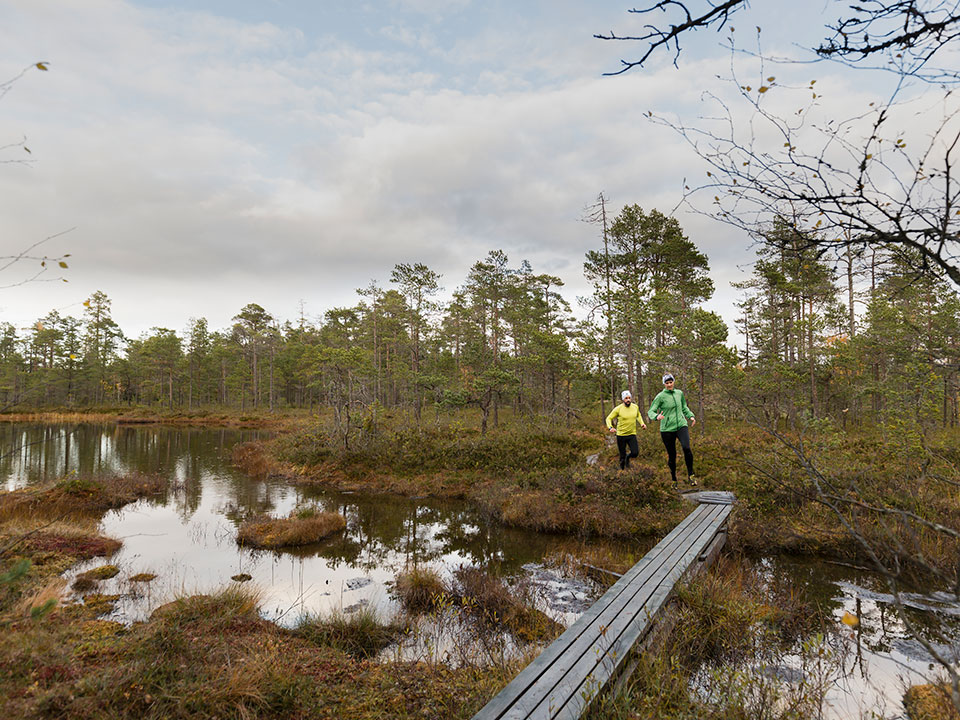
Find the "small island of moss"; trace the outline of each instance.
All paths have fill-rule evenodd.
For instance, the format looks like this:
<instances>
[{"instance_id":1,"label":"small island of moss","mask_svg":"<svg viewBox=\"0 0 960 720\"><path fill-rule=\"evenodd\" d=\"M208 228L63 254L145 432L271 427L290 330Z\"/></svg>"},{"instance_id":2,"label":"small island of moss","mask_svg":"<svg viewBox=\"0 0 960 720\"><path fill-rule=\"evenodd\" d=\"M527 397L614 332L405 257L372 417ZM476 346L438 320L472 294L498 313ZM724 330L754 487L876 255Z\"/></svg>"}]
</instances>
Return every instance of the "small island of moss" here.
<instances>
[{"instance_id":1,"label":"small island of moss","mask_svg":"<svg viewBox=\"0 0 960 720\"><path fill-rule=\"evenodd\" d=\"M244 522L239 528L237 540L240 545L248 547L273 549L312 544L346 528L346 519L337 513L319 511L313 508L302 508L293 511L288 518L260 518Z\"/></svg>"}]
</instances>

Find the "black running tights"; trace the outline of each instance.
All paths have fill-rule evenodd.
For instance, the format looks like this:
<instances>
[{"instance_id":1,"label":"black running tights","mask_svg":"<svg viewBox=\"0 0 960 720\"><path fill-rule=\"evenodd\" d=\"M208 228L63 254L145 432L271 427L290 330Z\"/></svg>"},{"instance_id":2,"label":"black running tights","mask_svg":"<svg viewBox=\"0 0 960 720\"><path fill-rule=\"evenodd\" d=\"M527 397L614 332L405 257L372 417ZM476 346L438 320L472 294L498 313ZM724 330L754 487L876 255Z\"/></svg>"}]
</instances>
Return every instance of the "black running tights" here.
<instances>
[{"instance_id":1,"label":"black running tights","mask_svg":"<svg viewBox=\"0 0 960 720\"><path fill-rule=\"evenodd\" d=\"M629 467L629 462L631 458L636 458L639 452L637 437L634 433L633 435L623 436L617 435L617 442L621 469L625 469ZM631 453L627 454L628 445Z\"/></svg>"},{"instance_id":2,"label":"black running tights","mask_svg":"<svg viewBox=\"0 0 960 720\"><path fill-rule=\"evenodd\" d=\"M677 481L676 470L676 440L680 440L688 475L694 475L693 460L693 456L690 445L689 428L685 426L675 431L665 432L661 432L661 437L668 454L668 463L673 481Z\"/></svg>"}]
</instances>

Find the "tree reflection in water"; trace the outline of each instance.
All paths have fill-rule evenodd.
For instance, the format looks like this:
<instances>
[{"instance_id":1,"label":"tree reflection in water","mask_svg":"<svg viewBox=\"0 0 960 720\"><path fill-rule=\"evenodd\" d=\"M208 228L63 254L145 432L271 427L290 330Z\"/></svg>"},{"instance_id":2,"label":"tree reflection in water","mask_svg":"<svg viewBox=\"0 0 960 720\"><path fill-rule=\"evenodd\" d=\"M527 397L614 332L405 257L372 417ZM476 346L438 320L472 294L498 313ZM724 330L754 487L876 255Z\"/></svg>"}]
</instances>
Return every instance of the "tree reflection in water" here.
<instances>
[{"instance_id":1,"label":"tree reflection in water","mask_svg":"<svg viewBox=\"0 0 960 720\"><path fill-rule=\"evenodd\" d=\"M205 592L231 582L230 576L248 572L270 599L268 615L293 622L298 614L347 607L363 602L394 610L388 587L395 575L410 564L432 564L446 572L461 565L476 565L504 574L519 574L523 565L580 544L570 539L497 526L461 502L333 492L295 486L282 481L253 479L230 465L231 450L235 443L261 439L267 434L256 430L183 428L152 425L20 424L0 426L0 440L5 451L0 459L0 475L8 489L41 482L71 473L93 477L107 473L161 473L172 480L167 497L144 501L104 516L104 532L125 542L113 561L123 569L121 575L100 585L99 592L124 592L130 585L126 578L138 572L158 572L150 593L128 598L117 607L119 619L138 620L172 596L186 592ZM320 543L277 552L250 550L236 546L236 528L245 518L265 514L282 516L304 503L342 514L347 520L346 532ZM86 567L72 569L71 577Z\"/></svg>"}]
</instances>

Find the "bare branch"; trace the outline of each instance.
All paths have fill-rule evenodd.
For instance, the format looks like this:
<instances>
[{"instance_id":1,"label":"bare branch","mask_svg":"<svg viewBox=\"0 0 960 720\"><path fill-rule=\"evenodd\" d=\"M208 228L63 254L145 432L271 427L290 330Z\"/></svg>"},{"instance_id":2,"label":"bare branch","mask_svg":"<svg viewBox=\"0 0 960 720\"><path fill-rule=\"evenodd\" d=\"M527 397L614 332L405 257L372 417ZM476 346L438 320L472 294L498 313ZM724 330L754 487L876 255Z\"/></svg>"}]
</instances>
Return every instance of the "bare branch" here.
<instances>
[{"instance_id":1,"label":"bare branch","mask_svg":"<svg viewBox=\"0 0 960 720\"><path fill-rule=\"evenodd\" d=\"M695 17L688 8L688 3L677 0L661 0L647 8L630 10L631 13L642 14L660 11L665 13L672 9L682 13L683 21L665 28L648 24L644 26L645 32L637 36L618 36L612 30L608 35L598 34L593 35L597 39L647 42L648 46L640 58L635 61L621 60L622 67L619 71L607 73L605 75L619 75L635 67L641 66L660 48L673 46L674 55L673 62L676 67L681 49L679 43L680 36L689 31L716 26L718 30L722 29L731 15L739 9L747 5L747 0L727 0L718 5L708 0L709 9Z\"/></svg>"}]
</instances>

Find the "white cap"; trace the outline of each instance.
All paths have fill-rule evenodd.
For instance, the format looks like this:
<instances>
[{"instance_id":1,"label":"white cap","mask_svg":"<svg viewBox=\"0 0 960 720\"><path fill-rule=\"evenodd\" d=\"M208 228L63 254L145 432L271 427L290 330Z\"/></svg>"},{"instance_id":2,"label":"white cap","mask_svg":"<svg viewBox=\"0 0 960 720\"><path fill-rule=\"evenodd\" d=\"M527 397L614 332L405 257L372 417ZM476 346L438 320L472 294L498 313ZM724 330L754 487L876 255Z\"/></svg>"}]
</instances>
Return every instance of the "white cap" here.
<instances>
[{"instance_id":1,"label":"white cap","mask_svg":"<svg viewBox=\"0 0 960 720\"><path fill-rule=\"evenodd\" d=\"M624 390L621 394L621 399L624 400L628 398L632 398L632 393L628 390Z\"/></svg>"},{"instance_id":2,"label":"white cap","mask_svg":"<svg viewBox=\"0 0 960 720\"><path fill-rule=\"evenodd\" d=\"M668 373L664 375L663 374L662 381L664 384L669 380L673 380L675 379L673 375L669 373Z\"/></svg>"}]
</instances>

